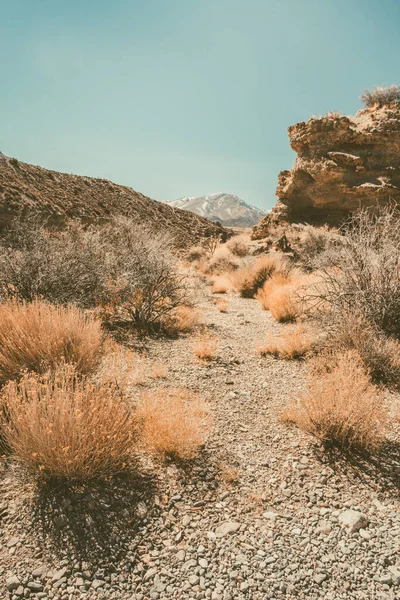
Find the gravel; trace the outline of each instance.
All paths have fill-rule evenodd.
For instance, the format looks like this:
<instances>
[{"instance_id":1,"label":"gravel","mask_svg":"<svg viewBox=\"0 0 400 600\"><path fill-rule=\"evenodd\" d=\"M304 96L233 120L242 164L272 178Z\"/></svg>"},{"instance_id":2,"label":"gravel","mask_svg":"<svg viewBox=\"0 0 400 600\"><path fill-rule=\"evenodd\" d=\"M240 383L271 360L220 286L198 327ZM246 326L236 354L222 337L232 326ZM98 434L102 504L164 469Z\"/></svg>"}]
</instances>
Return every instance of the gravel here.
<instances>
[{"instance_id":1,"label":"gravel","mask_svg":"<svg viewBox=\"0 0 400 600\"><path fill-rule=\"evenodd\" d=\"M228 313L219 313L205 287L199 287L202 321L220 341L218 359L203 365L193 358L191 337L149 341L146 350L150 358L168 365L168 376L162 385L188 388L209 402L214 416L214 430L199 458L189 464L143 462L136 481L109 482L96 489L36 489L13 462L5 462L1 476L2 491L0 508L1 539L0 554L1 597L63 600L86 599L129 600L202 599L223 600L329 599L400 599L400 517L398 459L389 453L373 463L361 460L352 463L334 454L327 454L306 434L286 426L278 419L281 410L305 385L306 365L257 355L256 347L286 327L275 323L256 301L230 296ZM226 477L227 470L237 473L237 477ZM146 386L160 386L159 381Z\"/></svg>"}]
</instances>

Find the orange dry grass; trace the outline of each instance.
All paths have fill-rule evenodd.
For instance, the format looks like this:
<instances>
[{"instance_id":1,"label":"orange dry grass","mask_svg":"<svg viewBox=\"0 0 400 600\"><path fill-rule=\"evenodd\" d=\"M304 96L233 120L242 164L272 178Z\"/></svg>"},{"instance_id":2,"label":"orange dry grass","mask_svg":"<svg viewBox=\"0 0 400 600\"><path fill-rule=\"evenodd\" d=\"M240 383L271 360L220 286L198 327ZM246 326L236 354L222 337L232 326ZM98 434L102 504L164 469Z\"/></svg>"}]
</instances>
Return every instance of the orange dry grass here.
<instances>
[{"instance_id":1,"label":"orange dry grass","mask_svg":"<svg viewBox=\"0 0 400 600\"><path fill-rule=\"evenodd\" d=\"M199 325L199 317L198 313L194 308L185 305L181 305L174 310L165 322L163 328L166 333L170 335L177 335L180 333L189 333Z\"/></svg>"},{"instance_id":2,"label":"orange dry grass","mask_svg":"<svg viewBox=\"0 0 400 600\"><path fill-rule=\"evenodd\" d=\"M274 318L279 322L292 322L296 320L296 318L300 316L301 312L299 300L296 296L296 287L293 285L286 285L276 289L270 294L269 301L269 310L273 318Z\"/></svg>"},{"instance_id":3,"label":"orange dry grass","mask_svg":"<svg viewBox=\"0 0 400 600\"><path fill-rule=\"evenodd\" d=\"M313 339L309 331L305 330L301 324L294 327L289 327L276 339L259 348L259 353L264 356L270 354L278 358L287 359L295 359L303 357L312 350Z\"/></svg>"},{"instance_id":4,"label":"orange dry grass","mask_svg":"<svg viewBox=\"0 0 400 600\"><path fill-rule=\"evenodd\" d=\"M234 274L233 279L236 289L242 297L249 298L254 298L258 291L273 274L273 273L283 271L287 268L286 262L278 256L273 254L269 254L264 256L259 256L251 267L244 267Z\"/></svg>"},{"instance_id":5,"label":"orange dry grass","mask_svg":"<svg viewBox=\"0 0 400 600\"><path fill-rule=\"evenodd\" d=\"M56 306L37 300L31 303L12 301L8 301L0 305L0 383L4 384L8 380L18 378L24 370L43 372L54 367L61 362L73 363L79 373L87 373L93 371L98 365L102 352L102 336L100 323L74 306L66 307Z\"/></svg>"},{"instance_id":6,"label":"orange dry grass","mask_svg":"<svg viewBox=\"0 0 400 600\"><path fill-rule=\"evenodd\" d=\"M230 239L226 244L228 248L234 255L239 257L243 257L247 256L248 252L248 239L243 234L239 236L235 236Z\"/></svg>"},{"instance_id":7,"label":"orange dry grass","mask_svg":"<svg viewBox=\"0 0 400 600\"><path fill-rule=\"evenodd\" d=\"M283 420L293 423L312 434L325 444L338 446L347 449L354 449L369 451L377 449L384 441L387 429L388 415L382 396L376 387L371 384L369 371L365 367L359 354L354 349L335 356L333 364L321 364L321 358L318 359L310 376L308 391L287 409L282 415Z\"/></svg>"},{"instance_id":8,"label":"orange dry grass","mask_svg":"<svg viewBox=\"0 0 400 600\"><path fill-rule=\"evenodd\" d=\"M226 313L228 310L228 303L227 299L223 298L218 298L216 301L216 306L220 313L221 312Z\"/></svg>"},{"instance_id":9,"label":"orange dry grass","mask_svg":"<svg viewBox=\"0 0 400 600\"><path fill-rule=\"evenodd\" d=\"M204 333L193 346L193 350L196 357L203 361L210 361L216 358L218 349L218 340Z\"/></svg>"},{"instance_id":10,"label":"orange dry grass","mask_svg":"<svg viewBox=\"0 0 400 600\"><path fill-rule=\"evenodd\" d=\"M320 279L317 275L305 275L293 270L290 274L278 273L274 273L271 277L258 292L257 298L265 310L269 310L274 318L281 322L293 321L304 314L315 312L316 309L321 310L322 306L316 299L318 290L322 291L322 285Z\"/></svg>"},{"instance_id":11,"label":"orange dry grass","mask_svg":"<svg viewBox=\"0 0 400 600\"><path fill-rule=\"evenodd\" d=\"M40 376L36 374L25 374L19 384L11 381L5 388L3 398L5 416L2 424L3 432L6 442L24 464L38 476L67 480L84 481L112 476L127 469L132 466L133 436L135 428L135 423L118 391L112 386L99 385L92 382L79 379L74 369L69 365L64 365L53 373Z\"/></svg>"},{"instance_id":12,"label":"orange dry grass","mask_svg":"<svg viewBox=\"0 0 400 600\"><path fill-rule=\"evenodd\" d=\"M197 397L192 395L187 390L162 389L143 395L137 407L136 415L139 423L142 441L144 446L160 454L172 456L183 459L191 459L198 453L199 449L205 442L209 429L211 420L206 404Z\"/></svg>"},{"instance_id":13,"label":"orange dry grass","mask_svg":"<svg viewBox=\"0 0 400 600\"><path fill-rule=\"evenodd\" d=\"M218 276L213 279L213 284L211 290L213 294L222 294L230 292L232 289L232 282L230 278L226 276L222 275Z\"/></svg>"}]
</instances>

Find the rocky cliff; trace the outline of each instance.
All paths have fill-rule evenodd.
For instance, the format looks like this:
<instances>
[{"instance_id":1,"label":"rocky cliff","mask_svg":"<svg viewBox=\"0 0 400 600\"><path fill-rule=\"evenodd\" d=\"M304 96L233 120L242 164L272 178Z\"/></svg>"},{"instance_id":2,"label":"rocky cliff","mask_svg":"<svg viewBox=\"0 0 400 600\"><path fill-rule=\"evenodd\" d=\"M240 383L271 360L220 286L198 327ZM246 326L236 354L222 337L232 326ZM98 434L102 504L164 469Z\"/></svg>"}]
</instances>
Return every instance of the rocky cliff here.
<instances>
[{"instance_id":1,"label":"rocky cliff","mask_svg":"<svg viewBox=\"0 0 400 600\"><path fill-rule=\"evenodd\" d=\"M393 105L359 111L355 117L341 116L333 113L321 118L314 118L289 127L289 138L291 147L297 154L293 169L289 171L282 171L279 175L276 193L279 199L276 209L273 214L285 215L291 221L325 222L336 224L359 207L369 207L392 200L400 203L400 104Z\"/></svg>"}]
</instances>

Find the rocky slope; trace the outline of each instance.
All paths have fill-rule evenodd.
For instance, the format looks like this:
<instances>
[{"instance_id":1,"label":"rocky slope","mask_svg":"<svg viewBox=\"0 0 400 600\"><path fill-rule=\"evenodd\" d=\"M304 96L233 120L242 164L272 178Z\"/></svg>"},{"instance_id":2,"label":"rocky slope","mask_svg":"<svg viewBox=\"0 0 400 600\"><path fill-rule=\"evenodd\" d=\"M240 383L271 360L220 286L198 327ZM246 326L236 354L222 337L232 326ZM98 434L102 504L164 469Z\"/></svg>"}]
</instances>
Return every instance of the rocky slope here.
<instances>
[{"instance_id":1,"label":"rocky slope","mask_svg":"<svg viewBox=\"0 0 400 600\"><path fill-rule=\"evenodd\" d=\"M261 217L266 213L258 208L248 204L235 195L224 193L216 193L210 195L198 197L185 197L174 201L166 202L171 206L185 209L215 222L220 222L222 225L230 227L250 227L256 224Z\"/></svg>"},{"instance_id":2,"label":"rocky slope","mask_svg":"<svg viewBox=\"0 0 400 600\"><path fill-rule=\"evenodd\" d=\"M355 117L346 117L331 113L324 117L311 119L289 127L289 138L291 147L297 154L293 169L289 171L282 171L279 176L276 194L279 198L278 213L287 215L291 221L314 221L338 223L351 212L361 207L368 207L393 200L400 203L400 105L396 104L379 108L360 110Z\"/></svg>"},{"instance_id":3,"label":"rocky slope","mask_svg":"<svg viewBox=\"0 0 400 600\"><path fill-rule=\"evenodd\" d=\"M203 237L218 234L227 234L222 227L190 212L172 207L151 199L128 187L116 184L107 180L57 172L24 163L0 153L0 227L8 223L15 215L31 210L38 211L49 217L51 222L57 223L66 218L77 218L87 222L109 219L113 216L121 215L133 218L155 230L170 231L179 245L184 246L197 242Z\"/></svg>"}]
</instances>

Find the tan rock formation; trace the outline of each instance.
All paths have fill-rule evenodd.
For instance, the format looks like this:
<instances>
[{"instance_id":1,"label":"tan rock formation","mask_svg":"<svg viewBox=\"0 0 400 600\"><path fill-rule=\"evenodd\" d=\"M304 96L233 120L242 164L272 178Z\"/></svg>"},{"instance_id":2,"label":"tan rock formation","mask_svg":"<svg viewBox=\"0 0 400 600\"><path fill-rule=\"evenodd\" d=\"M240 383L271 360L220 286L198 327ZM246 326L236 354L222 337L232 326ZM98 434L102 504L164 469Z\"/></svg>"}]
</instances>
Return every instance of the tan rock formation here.
<instances>
[{"instance_id":1,"label":"tan rock formation","mask_svg":"<svg viewBox=\"0 0 400 600\"><path fill-rule=\"evenodd\" d=\"M264 227L262 221L257 226L253 235L259 237L266 228L271 218L286 217L291 221L323 222L337 224L359 207L372 207L392 200L400 203L400 104L393 105L359 111L355 117L341 116L333 113L321 118L312 118L288 128L291 148L298 152L293 169L289 171L282 171L279 175L276 193L279 199L277 206L265 219Z\"/></svg>"}]
</instances>

